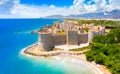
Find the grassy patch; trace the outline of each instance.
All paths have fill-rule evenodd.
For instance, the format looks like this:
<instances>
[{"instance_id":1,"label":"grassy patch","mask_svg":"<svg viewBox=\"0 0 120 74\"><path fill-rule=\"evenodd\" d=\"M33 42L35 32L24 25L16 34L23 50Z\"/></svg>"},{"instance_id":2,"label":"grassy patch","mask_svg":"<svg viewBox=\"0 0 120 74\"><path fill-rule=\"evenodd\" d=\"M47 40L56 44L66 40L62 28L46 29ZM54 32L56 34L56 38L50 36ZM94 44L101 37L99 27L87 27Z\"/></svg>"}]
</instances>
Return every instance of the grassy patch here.
<instances>
[{"instance_id":1,"label":"grassy patch","mask_svg":"<svg viewBox=\"0 0 120 74\"><path fill-rule=\"evenodd\" d=\"M71 51L82 51L90 49L89 48L89 46L81 48L79 48L68 50Z\"/></svg>"}]
</instances>

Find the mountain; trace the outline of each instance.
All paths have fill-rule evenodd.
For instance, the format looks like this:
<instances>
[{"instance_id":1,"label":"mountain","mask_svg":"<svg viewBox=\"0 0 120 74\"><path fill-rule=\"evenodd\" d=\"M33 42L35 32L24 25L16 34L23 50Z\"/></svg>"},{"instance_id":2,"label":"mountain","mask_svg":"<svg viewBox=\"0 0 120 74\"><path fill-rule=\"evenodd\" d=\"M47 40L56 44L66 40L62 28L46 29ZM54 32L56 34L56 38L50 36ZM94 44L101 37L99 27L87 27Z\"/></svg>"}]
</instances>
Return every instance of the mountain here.
<instances>
[{"instance_id":1,"label":"mountain","mask_svg":"<svg viewBox=\"0 0 120 74\"><path fill-rule=\"evenodd\" d=\"M109 19L107 18L112 19L120 19L120 10L113 10L109 12L107 11L94 13L89 13L77 15L71 15L65 16L59 15L55 15L44 17L47 18L74 18L78 19L76 18L83 19Z\"/></svg>"}]
</instances>

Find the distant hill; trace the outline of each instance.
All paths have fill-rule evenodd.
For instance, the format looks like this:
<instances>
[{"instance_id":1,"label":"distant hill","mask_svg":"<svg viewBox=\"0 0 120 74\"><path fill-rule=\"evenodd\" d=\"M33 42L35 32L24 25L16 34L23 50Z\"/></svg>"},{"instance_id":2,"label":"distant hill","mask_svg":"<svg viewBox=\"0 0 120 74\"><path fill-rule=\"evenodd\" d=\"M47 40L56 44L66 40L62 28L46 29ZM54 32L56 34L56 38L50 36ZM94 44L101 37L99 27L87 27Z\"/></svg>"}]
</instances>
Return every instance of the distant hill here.
<instances>
[{"instance_id":1,"label":"distant hill","mask_svg":"<svg viewBox=\"0 0 120 74\"><path fill-rule=\"evenodd\" d=\"M55 15L44 17L47 18L73 18L86 19L108 19L106 18L113 19L120 19L120 10L113 10L109 12L107 11L103 12L91 13L84 14L76 15L63 16L61 15Z\"/></svg>"}]
</instances>

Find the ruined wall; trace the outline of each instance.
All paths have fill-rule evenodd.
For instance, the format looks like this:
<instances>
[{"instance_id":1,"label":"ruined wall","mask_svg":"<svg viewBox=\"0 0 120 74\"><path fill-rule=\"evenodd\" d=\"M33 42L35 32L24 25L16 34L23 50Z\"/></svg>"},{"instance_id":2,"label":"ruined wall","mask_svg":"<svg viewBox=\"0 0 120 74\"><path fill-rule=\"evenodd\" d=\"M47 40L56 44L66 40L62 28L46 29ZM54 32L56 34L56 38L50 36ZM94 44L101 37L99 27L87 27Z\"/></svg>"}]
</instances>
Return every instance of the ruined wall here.
<instances>
[{"instance_id":1,"label":"ruined wall","mask_svg":"<svg viewBox=\"0 0 120 74\"><path fill-rule=\"evenodd\" d=\"M70 45L78 45L78 32L76 31L68 31L67 34L67 44Z\"/></svg>"},{"instance_id":2,"label":"ruined wall","mask_svg":"<svg viewBox=\"0 0 120 74\"><path fill-rule=\"evenodd\" d=\"M88 33L84 34L78 34L78 43L80 44L89 42L88 41Z\"/></svg>"},{"instance_id":3,"label":"ruined wall","mask_svg":"<svg viewBox=\"0 0 120 74\"><path fill-rule=\"evenodd\" d=\"M54 46L53 42L53 38L51 34L52 33L46 33L44 34L39 34L39 44L42 49L47 50L51 50Z\"/></svg>"},{"instance_id":4,"label":"ruined wall","mask_svg":"<svg viewBox=\"0 0 120 74\"><path fill-rule=\"evenodd\" d=\"M64 35L53 35L53 41L54 45L61 45L66 44L66 34Z\"/></svg>"}]
</instances>

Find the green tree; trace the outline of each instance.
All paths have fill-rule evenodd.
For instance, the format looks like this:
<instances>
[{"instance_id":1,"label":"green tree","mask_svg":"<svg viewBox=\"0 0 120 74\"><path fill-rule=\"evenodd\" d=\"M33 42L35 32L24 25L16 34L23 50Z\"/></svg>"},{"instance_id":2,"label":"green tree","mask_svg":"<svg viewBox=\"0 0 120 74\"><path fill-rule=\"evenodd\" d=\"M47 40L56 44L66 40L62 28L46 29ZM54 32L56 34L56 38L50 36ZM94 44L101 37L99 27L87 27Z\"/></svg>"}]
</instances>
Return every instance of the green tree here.
<instances>
[{"instance_id":1,"label":"green tree","mask_svg":"<svg viewBox=\"0 0 120 74\"><path fill-rule=\"evenodd\" d=\"M100 43L105 44L106 42L106 37L103 35L97 35L99 36L95 36L93 39L93 42L98 43Z\"/></svg>"},{"instance_id":2,"label":"green tree","mask_svg":"<svg viewBox=\"0 0 120 74\"><path fill-rule=\"evenodd\" d=\"M101 52L97 55L96 54L95 61L96 63L100 64L104 64L105 61L107 57Z\"/></svg>"},{"instance_id":3,"label":"green tree","mask_svg":"<svg viewBox=\"0 0 120 74\"><path fill-rule=\"evenodd\" d=\"M94 56L95 52L91 51L87 51L86 53L86 57L88 61L94 61Z\"/></svg>"},{"instance_id":4,"label":"green tree","mask_svg":"<svg viewBox=\"0 0 120 74\"><path fill-rule=\"evenodd\" d=\"M100 35L95 37L93 40L93 42L90 47L91 51L90 49L87 53L86 51L86 57L88 61L94 61L99 64L103 64L103 65L107 66L107 67L112 73L113 74L120 74L120 44L119 46L120 40L120 28L115 29L111 30L109 34L105 36ZM105 46L104 42L105 40L107 44Z\"/></svg>"}]
</instances>

